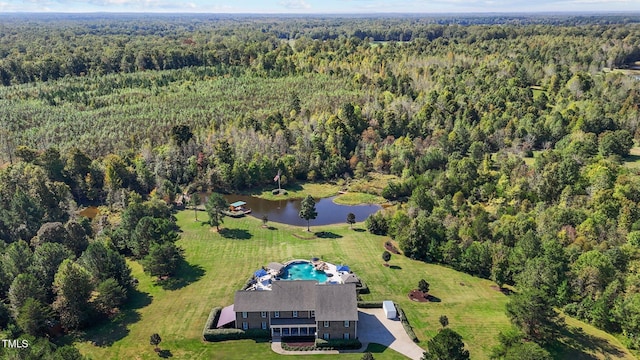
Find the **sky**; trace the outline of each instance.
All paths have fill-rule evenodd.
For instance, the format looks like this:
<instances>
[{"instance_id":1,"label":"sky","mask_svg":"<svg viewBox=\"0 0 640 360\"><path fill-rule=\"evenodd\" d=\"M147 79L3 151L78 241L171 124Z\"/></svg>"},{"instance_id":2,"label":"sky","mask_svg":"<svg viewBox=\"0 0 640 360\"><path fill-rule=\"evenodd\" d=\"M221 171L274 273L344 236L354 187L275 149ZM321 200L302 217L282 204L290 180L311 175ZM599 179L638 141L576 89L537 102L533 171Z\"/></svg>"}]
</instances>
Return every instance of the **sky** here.
<instances>
[{"instance_id":1,"label":"sky","mask_svg":"<svg viewBox=\"0 0 640 360\"><path fill-rule=\"evenodd\" d=\"M397 1L373 0L208 0L172 1L166 0L0 0L0 13L15 12L152 12L173 13L177 12L198 13L288 13L311 14L346 13L374 14L379 13L451 13L490 12L640 12L640 0L401 0Z\"/></svg>"}]
</instances>

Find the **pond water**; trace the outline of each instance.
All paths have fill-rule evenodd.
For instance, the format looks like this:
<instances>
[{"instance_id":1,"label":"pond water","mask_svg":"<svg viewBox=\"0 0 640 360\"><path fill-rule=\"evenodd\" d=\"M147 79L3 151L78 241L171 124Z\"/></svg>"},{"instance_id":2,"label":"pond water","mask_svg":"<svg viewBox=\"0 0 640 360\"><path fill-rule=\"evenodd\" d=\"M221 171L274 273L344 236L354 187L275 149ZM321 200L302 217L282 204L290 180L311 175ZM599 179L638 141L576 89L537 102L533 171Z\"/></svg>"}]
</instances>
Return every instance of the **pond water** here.
<instances>
[{"instance_id":1,"label":"pond water","mask_svg":"<svg viewBox=\"0 0 640 360\"><path fill-rule=\"evenodd\" d=\"M224 195L225 199L230 203L237 201L245 201L247 205L252 211L250 215L260 219L266 214L270 222L275 222L299 226L307 226L307 221L299 217L299 213L302 199L280 200L272 201L246 195ZM334 197L328 198L316 199L316 211L318 214L317 219L309 221L311 226L346 223L346 217L348 213L354 213L357 222L364 221L367 217L380 209L381 205L369 204L350 206L337 204L333 202Z\"/></svg>"}]
</instances>

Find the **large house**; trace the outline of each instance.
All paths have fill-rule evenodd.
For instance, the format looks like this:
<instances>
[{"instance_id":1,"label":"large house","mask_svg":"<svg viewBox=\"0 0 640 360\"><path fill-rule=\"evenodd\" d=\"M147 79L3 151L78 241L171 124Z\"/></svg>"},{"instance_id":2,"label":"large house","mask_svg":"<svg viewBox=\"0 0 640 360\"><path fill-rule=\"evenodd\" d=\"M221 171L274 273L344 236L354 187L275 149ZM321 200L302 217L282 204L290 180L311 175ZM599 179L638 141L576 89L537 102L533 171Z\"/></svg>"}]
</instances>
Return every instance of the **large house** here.
<instances>
[{"instance_id":1,"label":"large house","mask_svg":"<svg viewBox=\"0 0 640 360\"><path fill-rule=\"evenodd\" d=\"M319 284L313 280L298 280L294 281L274 281L271 286L271 291L236 291L233 309L235 316L235 326L240 329L270 329L272 337L291 336L312 336L326 340L335 339L355 339L358 335L357 329L358 321L357 299L355 283L337 284Z\"/></svg>"}]
</instances>

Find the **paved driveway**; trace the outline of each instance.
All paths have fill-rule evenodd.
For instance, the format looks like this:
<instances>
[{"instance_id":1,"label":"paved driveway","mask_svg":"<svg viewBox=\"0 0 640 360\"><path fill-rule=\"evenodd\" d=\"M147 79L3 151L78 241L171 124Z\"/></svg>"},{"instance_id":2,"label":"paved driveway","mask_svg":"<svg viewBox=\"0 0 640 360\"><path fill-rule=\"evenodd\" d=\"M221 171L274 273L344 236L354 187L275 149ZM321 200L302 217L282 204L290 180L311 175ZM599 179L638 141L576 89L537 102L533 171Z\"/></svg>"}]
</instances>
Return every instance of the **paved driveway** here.
<instances>
[{"instance_id":1,"label":"paved driveway","mask_svg":"<svg viewBox=\"0 0 640 360\"><path fill-rule=\"evenodd\" d=\"M383 309L359 309L358 337L362 343L377 343L388 347L414 360L420 360L425 351L412 341L406 333L399 319L390 320L386 318Z\"/></svg>"}]
</instances>

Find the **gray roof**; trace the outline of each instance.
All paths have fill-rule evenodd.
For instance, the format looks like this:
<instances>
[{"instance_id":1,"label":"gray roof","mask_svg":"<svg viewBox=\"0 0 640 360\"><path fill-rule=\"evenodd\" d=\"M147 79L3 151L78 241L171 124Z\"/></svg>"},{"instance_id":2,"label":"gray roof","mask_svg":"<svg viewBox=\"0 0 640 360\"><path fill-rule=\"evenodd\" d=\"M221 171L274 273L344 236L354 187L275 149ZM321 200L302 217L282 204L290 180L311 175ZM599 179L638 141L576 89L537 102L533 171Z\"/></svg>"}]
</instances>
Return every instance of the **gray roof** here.
<instances>
[{"instance_id":1,"label":"gray roof","mask_svg":"<svg viewBox=\"0 0 640 360\"><path fill-rule=\"evenodd\" d=\"M358 320L357 299L356 297L355 284L344 284L336 285L332 284L316 286L316 305L315 312L316 320L321 321L329 321Z\"/></svg>"},{"instance_id":2,"label":"gray roof","mask_svg":"<svg viewBox=\"0 0 640 360\"><path fill-rule=\"evenodd\" d=\"M235 293L234 311L238 312L277 311L302 311L315 310L316 321L331 321L358 320L355 284L331 284L319 285L315 280L299 280L295 281L273 281L272 290L244 291L239 291Z\"/></svg>"},{"instance_id":3,"label":"gray roof","mask_svg":"<svg viewBox=\"0 0 640 360\"><path fill-rule=\"evenodd\" d=\"M280 271L284 266L283 264L275 262L272 262L267 265L268 270L269 269L271 269L276 271Z\"/></svg>"},{"instance_id":4,"label":"gray roof","mask_svg":"<svg viewBox=\"0 0 640 360\"><path fill-rule=\"evenodd\" d=\"M345 273L341 275L341 279L343 282L344 283L359 283L360 281L354 274L350 273Z\"/></svg>"},{"instance_id":5,"label":"gray roof","mask_svg":"<svg viewBox=\"0 0 640 360\"><path fill-rule=\"evenodd\" d=\"M236 312L247 311L290 311L295 310L302 311L314 310L315 304L315 287L317 283L313 280L305 281L299 280L297 281L274 281L271 286L273 290L241 291L236 292L234 304L234 309Z\"/></svg>"}]
</instances>

